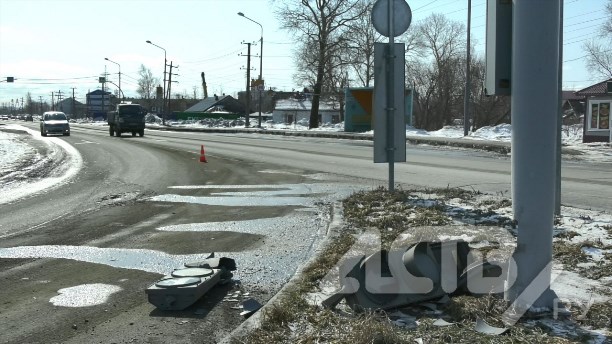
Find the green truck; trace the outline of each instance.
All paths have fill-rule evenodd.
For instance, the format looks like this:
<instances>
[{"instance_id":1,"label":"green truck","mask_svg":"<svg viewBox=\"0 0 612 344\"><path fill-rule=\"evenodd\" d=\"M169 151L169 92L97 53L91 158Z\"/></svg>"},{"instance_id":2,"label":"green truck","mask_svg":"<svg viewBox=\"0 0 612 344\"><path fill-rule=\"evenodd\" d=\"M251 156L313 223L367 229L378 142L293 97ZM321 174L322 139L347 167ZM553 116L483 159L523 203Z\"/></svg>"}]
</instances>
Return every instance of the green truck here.
<instances>
[{"instance_id":1,"label":"green truck","mask_svg":"<svg viewBox=\"0 0 612 344\"><path fill-rule=\"evenodd\" d=\"M140 137L144 136L145 120L146 111L140 104L126 103L121 103L116 105L116 110L108 113L107 120L109 127L109 132L110 136L116 136L120 137L123 132L131 132L132 136L136 136L137 132Z\"/></svg>"}]
</instances>

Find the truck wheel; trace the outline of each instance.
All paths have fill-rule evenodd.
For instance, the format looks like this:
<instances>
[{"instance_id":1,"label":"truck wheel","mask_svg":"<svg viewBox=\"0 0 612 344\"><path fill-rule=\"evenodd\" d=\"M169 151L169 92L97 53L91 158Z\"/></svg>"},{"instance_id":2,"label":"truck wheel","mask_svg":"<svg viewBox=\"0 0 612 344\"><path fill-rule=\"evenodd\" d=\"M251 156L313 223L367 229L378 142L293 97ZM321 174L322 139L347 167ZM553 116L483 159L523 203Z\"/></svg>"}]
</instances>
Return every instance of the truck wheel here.
<instances>
[{"instance_id":1,"label":"truck wheel","mask_svg":"<svg viewBox=\"0 0 612 344\"><path fill-rule=\"evenodd\" d=\"M133 138L134 137L136 136L136 132L134 131L131 132Z\"/></svg>"},{"instance_id":2,"label":"truck wheel","mask_svg":"<svg viewBox=\"0 0 612 344\"><path fill-rule=\"evenodd\" d=\"M144 135L144 129L141 129L138 134L139 134L140 137L143 137Z\"/></svg>"},{"instance_id":3,"label":"truck wheel","mask_svg":"<svg viewBox=\"0 0 612 344\"><path fill-rule=\"evenodd\" d=\"M115 132L114 134L114 129L112 125L110 125L109 130L109 132L110 136L114 136Z\"/></svg>"},{"instance_id":4,"label":"truck wheel","mask_svg":"<svg viewBox=\"0 0 612 344\"><path fill-rule=\"evenodd\" d=\"M117 137L121 137L121 131L120 130L116 130L116 135Z\"/></svg>"}]
</instances>

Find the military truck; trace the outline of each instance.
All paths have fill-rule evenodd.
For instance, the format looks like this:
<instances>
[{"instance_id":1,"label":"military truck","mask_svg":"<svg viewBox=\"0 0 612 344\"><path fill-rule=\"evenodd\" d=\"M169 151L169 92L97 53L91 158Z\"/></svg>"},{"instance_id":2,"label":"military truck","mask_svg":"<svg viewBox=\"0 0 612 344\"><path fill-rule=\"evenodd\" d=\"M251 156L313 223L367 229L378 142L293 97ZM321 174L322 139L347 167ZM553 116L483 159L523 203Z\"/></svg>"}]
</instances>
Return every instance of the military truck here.
<instances>
[{"instance_id":1,"label":"military truck","mask_svg":"<svg viewBox=\"0 0 612 344\"><path fill-rule=\"evenodd\" d=\"M132 136L136 136L137 132L140 137L144 136L145 120L146 110L141 105L128 102L123 102L116 105L116 110L108 113L107 120L109 127L109 132L110 136L116 136L120 137L123 132L131 132Z\"/></svg>"}]
</instances>

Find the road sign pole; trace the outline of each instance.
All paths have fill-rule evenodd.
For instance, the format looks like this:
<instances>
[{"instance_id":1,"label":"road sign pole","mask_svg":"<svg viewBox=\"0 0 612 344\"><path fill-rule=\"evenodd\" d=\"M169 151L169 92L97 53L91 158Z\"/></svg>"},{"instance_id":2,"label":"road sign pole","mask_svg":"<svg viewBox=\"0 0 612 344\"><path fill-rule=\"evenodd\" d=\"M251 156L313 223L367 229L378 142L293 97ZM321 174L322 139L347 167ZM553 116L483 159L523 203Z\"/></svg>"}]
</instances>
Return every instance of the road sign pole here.
<instances>
[{"instance_id":1,"label":"road sign pole","mask_svg":"<svg viewBox=\"0 0 612 344\"><path fill-rule=\"evenodd\" d=\"M388 167L388 189L390 192L394 191L394 163L395 159L394 132L393 127L395 110L394 105L395 101L394 96L394 49L394 1L388 1L387 7L388 11L388 19L389 41L386 57L387 57L387 77L386 81L387 83L387 98L386 110L387 118L387 145Z\"/></svg>"}]
</instances>

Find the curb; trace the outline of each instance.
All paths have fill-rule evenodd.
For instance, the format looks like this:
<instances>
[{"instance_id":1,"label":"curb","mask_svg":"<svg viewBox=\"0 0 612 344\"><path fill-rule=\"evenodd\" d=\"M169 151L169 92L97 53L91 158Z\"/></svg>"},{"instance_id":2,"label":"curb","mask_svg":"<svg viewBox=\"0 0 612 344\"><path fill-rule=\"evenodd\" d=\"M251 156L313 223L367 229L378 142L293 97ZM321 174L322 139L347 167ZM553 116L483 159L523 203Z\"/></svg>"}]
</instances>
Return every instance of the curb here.
<instances>
[{"instance_id":1,"label":"curb","mask_svg":"<svg viewBox=\"0 0 612 344\"><path fill-rule=\"evenodd\" d=\"M368 134L337 132L311 131L289 131L274 129L261 129L255 128L251 129L243 128L187 128L167 127L147 126L148 129L167 131L176 131L231 134L242 133L260 134L286 136L305 137L314 137L338 139L360 140L365 141L373 141L373 136ZM412 144L425 144L445 146L450 146L475 149L479 149L506 154L510 152L511 145L509 142L487 141L481 141L458 138L435 138L416 136L407 136L406 141Z\"/></svg>"},{"instance_id":2,"label":"curb","mask_svg":"<svg viewBox=\"0 0 612 344\"><path fill-rule=\"evenodd\" d=\"M369 134L350 133L340 132L308 131L288 131L275 129L243 128L187 128L167 127L147 126L146 128L154 130L169 131L199 132L208 133L220 133L231 134L244 133L286 136L305 137L313 137L354 140L373 141L373 136ZM438 138L418 136L406 136L406 142L414 145L423 144L441 146L447 146L473 149L477 149L504 154L509 154L511 151L511 142L507 142L480 140L475 140L460 138ZM575 151L568 148L562 147L562 154L576 155Z\"/></svg>"},{"instance_id":3,"label":"curb","mask_svg":"<svg viewBox=\"0 0 612 344\"><path fill-rule=\"evenodd\" d=\"M343 224L343 218L341 202L337 201L331 205L332 208L330 213L332 217L327 229L326 237L321 241L311 257L307 260L281 289L265 304L256 312L244 321L224 338L218 343L223 344L230 344L232 340L240 337L244 337L254 330L260 327L263 320L263 315L266 310L274 304L280 298L285 295L287 289L297 284L301 278L303 269L311 264L318 257L319 253L329 245L334 234L339 232L339 230Z\"/></svg>"}]
</instances>

